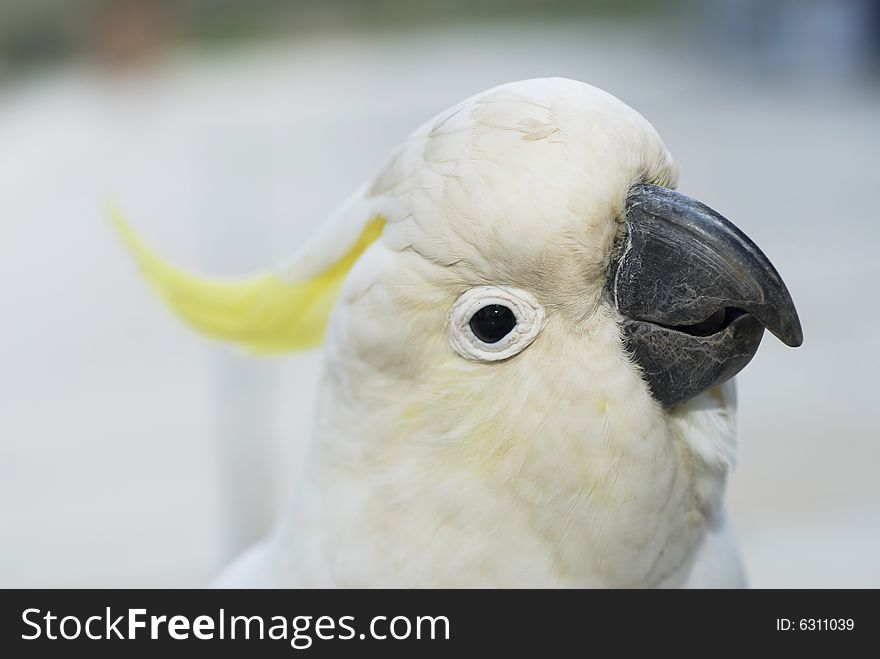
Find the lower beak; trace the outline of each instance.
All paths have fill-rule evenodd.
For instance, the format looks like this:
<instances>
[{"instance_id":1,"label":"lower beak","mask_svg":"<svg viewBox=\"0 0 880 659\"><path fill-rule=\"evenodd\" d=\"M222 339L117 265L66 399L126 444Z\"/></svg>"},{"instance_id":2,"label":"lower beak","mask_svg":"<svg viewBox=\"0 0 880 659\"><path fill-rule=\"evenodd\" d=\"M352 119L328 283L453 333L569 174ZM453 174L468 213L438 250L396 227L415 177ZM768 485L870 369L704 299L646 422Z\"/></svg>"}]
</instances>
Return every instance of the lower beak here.
<instances>
[{"instance_id":1,"label":"lower beak","mask_svg":"<svg viewBox=\"0 0 880 659\"><path fill-rule=\"evenodd\" d=\"M626 230L610 268L606 293L622 316L622 333L625 344L642 371L654 397L665 407L676 405L734 376L752 359L766 328L789 346L796 347L804 341L799 319L790 295L777 271L757 246L732 223L708 207L673 190L639 183L631 188L626 205Z\"/></svg>"}]
</instances>

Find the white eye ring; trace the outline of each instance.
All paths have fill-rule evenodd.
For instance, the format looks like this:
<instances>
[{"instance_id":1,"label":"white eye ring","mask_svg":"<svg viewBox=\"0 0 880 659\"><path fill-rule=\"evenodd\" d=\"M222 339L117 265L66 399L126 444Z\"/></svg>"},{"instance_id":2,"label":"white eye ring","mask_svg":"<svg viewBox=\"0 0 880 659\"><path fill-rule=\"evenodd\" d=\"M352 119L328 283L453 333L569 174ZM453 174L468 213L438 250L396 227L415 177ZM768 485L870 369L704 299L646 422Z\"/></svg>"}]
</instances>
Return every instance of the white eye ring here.
<instances>
[{"instance_id":1,"label":"white eye ring","mask_svg":"<svg viewBox=\"0 0 880 659\"><path fill-rule=\"evenodd\" d=\"M519 289L488 286L478 286L463 293L453 305L450 316L451 343L456 352L466 359L478 361L500 361L519 353L533 341L544 327L546 318L544 309L530 293ZM516 318L516 324L511 331L498 341L493 343L484 342L475 335L470 325L471 320L476 312L489 305L498 305L508 308Z\"/></svg>"}]
</instances>

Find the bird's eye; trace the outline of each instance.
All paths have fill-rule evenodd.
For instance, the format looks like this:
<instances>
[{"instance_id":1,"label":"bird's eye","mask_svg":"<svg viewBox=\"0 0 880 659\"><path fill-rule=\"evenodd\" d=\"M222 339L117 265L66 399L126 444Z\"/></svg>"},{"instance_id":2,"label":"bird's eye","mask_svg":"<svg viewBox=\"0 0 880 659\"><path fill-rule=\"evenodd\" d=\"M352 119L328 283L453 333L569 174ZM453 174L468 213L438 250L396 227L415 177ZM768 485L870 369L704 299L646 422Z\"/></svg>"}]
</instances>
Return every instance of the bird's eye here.
<instances>
[{"instance_id":1,"label":"bird's eye","mask_svg":"<svg viewBox=\"0 0 880 659\"><path fill-rule=\"evenodd\" d=\"M520 352L532 342L544 326L545 316L543 308L531 294L520 289L480 286L471 289L462 294L453 306L450 319L451 339L453 348L463 357L477 361L497 361L506 359Z\"/></svg>"},{"instance_id":2,"label":"bird's eye","mask_svg":"<svg viewBox=\"0 0 880 659\"><path fill-rule=\"evenodd\" d=\"M517 324L516 316L508 307L497 304L490 304L480 309L472 316L469 325L475 336L485 343L496 343L509 333Z\"/></svg>"}]
</instances>

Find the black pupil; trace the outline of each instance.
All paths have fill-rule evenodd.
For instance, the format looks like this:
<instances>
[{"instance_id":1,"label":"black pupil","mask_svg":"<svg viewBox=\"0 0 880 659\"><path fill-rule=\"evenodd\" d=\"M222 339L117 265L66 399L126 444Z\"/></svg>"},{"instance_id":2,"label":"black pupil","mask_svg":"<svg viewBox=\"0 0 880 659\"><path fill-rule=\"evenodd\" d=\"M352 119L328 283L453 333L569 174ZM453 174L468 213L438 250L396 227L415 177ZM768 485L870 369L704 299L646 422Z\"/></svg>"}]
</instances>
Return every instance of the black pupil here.
<instances>
[{"instance_id":1,"label":"black pupil","mask_svg":"<svg viewBox=\"0 0 880 659\"><path fill-rule=\"evenodd\" d=\"M509 333L516 325L516 317L510 309L502 305L492 304L484 307L477 311L471 319L469 325L475 336L485 343L496 343Z\"/></svg>"}]
</instances>

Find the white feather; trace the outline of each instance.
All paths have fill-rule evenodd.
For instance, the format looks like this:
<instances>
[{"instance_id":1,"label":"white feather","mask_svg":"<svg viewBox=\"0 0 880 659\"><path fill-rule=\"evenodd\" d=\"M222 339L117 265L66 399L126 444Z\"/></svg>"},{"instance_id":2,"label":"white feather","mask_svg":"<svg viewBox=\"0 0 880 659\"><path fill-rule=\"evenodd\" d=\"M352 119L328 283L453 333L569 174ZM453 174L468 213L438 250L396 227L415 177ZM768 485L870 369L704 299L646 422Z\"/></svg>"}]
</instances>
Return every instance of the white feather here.
<instances>
[{"instance_id":1,"label":"white feather","mask_svg":"<svg viewBox=\"0 0 880 659\"><path fill-rule=\"evenodd\" d=\"M379 174L349 200L289 270L297 276L316 271L342 252L378 208L390 221L381 239L370 247L350 273L330 322L325 349L325 368L310 460L274 537L239 560L221 580L222 585L369 586L659 586L738 585L742 578L721 512L724 481L733 463L735 403L731 386L704 394L669 414L656 404L620 342L617 313L602 302L604 278L628 188L639 180L674 186L677 171L655 130L639 114L605 92L572 80L542 79L503 85L462 102L413 133ZM530 292L547 312L545 327L532 344L509 360L487 364L464 359L451 348L448 322L450 310L463 291L480 286L505 286Z\"/></svg>"}]
</instances>

